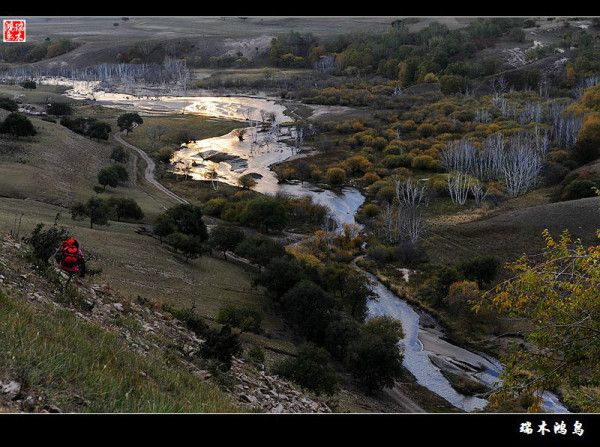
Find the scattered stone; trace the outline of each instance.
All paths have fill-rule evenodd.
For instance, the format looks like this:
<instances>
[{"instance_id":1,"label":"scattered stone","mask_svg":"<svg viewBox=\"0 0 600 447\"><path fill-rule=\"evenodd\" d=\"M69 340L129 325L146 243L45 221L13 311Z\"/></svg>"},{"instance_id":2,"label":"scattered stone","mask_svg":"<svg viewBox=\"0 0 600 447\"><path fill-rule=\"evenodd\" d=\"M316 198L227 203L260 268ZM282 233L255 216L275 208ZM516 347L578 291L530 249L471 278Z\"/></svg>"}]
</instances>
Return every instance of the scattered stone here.
<instances>
[{"instance_id":1,"label":"scattered stone","mask_svg":"<svg viewBox=\"0 0 600 447\"><path fill-rule=\"evenodd\" d=\"M21 390L21 384L18 382L14 381L10 381L10 382L1 385L0 389L3 394L10 400L14 400L19 394Z\"/></svg>"}]
</instances>

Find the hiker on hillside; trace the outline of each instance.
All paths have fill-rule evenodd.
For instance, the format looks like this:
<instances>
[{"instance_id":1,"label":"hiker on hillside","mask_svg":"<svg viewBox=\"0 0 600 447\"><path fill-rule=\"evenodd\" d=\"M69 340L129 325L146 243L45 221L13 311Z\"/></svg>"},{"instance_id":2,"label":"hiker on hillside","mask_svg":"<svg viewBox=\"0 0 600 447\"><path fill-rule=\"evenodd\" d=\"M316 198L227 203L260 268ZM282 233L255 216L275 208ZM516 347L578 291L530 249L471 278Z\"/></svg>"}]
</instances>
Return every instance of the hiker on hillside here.
<instances>
[{"instance_id":1,"label":"hiker on hillside","mask_svg":"<svg viewBox=\"0 0 600 447\"><path fill-rule=\"evenodd\" d=\"M69 238L61 243L54 256L61 269L69 274L70 277L77 274L81 277L84 277L86 272L85 259L83 253L79 248L79 244L77 240L73 238Z\"/></svg>"}]
</instances>

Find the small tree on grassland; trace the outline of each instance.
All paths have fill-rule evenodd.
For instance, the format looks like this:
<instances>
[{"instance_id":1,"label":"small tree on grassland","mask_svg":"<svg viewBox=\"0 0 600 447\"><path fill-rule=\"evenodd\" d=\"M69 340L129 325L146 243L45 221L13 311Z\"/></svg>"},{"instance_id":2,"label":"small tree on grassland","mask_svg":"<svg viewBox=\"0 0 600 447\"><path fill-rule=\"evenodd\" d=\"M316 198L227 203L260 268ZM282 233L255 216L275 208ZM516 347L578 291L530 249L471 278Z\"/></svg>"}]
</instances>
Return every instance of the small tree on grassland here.
<instances>
[{"instance_id":1,"label":"small tree on grassland","mask_svg":"<svg viewBox=\"0 0 600 447\"><path fill-rule=\"evenodd\" d=\"M3 133L11 135L17 138L25 136L31 136L36 135L36 131L31 121L25 116L19 113L10 113L5 119L0 126L0 133Z\"/></svg>"},{"instance_id":2,"label":"small tree on grassland","mask_svg":"<svg viewBox=\"0 0 600 447\"><path fill-rule=\"evenodd\" d=\"M231 251L246 238L243 231L233 226L227 225L219 225L210 232L209 242L212 247L222 252L225 259L226 257L226 251Z\"/></svg>"},{"instance_id":3,"label":"small tree on grassland","mask_svg":"<svg viewBox=\"0 0 600 447\"><path fill-rule=\"evenodd\" d=\"M101 225L108 225L109 220L111 213L111 208L106 200L96 197L92 197L84 203L76 203L71 209L72 218L75 220L87 217L90 219L90 229L92 229L94 224Z\"/></svg>"},{"instance_id":4,"label":"small tree on grassland","mask_svg":"<svg viewBox=\"0 0 600 447\"><path fill-rule=\"evenodd\" d=\"M247 174L242 176L238 179L238 183L241 188L247 190L252 188L256 185L256 181L251 174Z\"/></svg>"},{"instance_id":5,"label":"small tree on grassland","mask_svg":"<svg viewBox=\"0 0 600 447\"><path fill-rule=\"evenodd\" d=\"M126 131L127 135L136 125L141 125L143 122L143 120L138 113L126 113L119 116L117 120L117 125L121 131Z\"/></svg>"},{"instance_id":6,"label":"small tree on grassland","mask_svg":"<svg viewBox=\"0 0 600 447\"><path fill-rule=\"evenodd\" d=\"M119 146L113 148L110 158L116 162L121 163L126 163L129 159L129 153L123 148Z\"/></svg>"},{"instance_id":7,"label":"small tree on grassland","mask_svg":"<svg viewBox=\"0 0 600 447\"><path fill-rule=\"evenodd\" d=\"M141 208L134 199L126 198L119 198L111 197L108 201L108 205L111 209L119 222L123 219L136 220L141 220L144 216Z\"/></svg>"},{"instance_id":8,"label":"small tree on grassland","mask_svg":"<svg viewBox=\"0 0 600 447\"><path fill-rule=\"evenodd\" d=\"M177 231L166 236L166 242L177 251L183 254L186 262L199 256L204 252L204 247L201 239L197 236L184 234Z\"/></svg>"}]
</instances>

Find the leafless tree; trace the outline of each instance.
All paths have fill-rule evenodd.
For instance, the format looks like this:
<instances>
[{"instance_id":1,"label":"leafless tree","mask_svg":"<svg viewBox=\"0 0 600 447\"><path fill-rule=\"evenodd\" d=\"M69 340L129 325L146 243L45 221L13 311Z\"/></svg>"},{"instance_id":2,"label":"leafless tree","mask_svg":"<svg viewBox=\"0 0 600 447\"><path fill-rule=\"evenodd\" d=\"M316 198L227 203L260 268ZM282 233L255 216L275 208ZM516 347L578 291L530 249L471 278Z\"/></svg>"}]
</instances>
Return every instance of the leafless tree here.
<instances>
[{"instance_id":1,"label":"leafless tree","mask_svg":"<svg viewBox=\"0 0 600 447\"><path fill-rule=\"evenodd\" d=\"M452 202L456 204L463 205L466 203L470 189L470 178L466 173L455 171L449 174L448 181L448 188L450 196Z\"/></svg>"},{"instance_id":2,"label":"leafless tree","mask_svg":"<svg viewBox=\"0 0 600 447\"><path fill-rule=\"evenodd\" d=\"M414 245L417 244L425 229L425 223L422 213L422 208L428 206L428 199L426 187L415 182L410 178L404 180L400 178L394 178L395 192L395 197L392 203L385 206L380 217L380 230L385 240L389 243L396 244L402 241L407 241Z\"/></svg>"},{"instance_id":3,"label":"leafless tree","mask_svg":"<svg viewBox=\"0 0 600 447\"><path fill-rule=\"evenodd\" d=\"M489 189L485 187L484 186L481 182L477 181L471 184L471 192L474 198L476 205L479 206L483 203L488 194Z\"/></svg>"},{"instance_id":4,"label":"leafless tree","mask_svg":"<svg viewBox=\"0 0 600 447\"><path fill-rule=\"evenodd\" d=\"M583 122L582 118L574 115L566 114L565 111L565 105L557 102L554 102L549 105L548 110L549 119L552 125L552 135L557 143L567 148L571 148L575 146L579 132Z\"/></svg>"},{"instance_id":5,"label":"leafless tree","mask_svg":"<svg viewBox=\"0 0 600 447\"><path fill-rule=\"evenodd\" d=\"M510 142L509 148L506 152L503 165L504 180L508 194L515 197L526 192L536 184L542 167L542 157L535 149L527 145L525 139L516 138L512 138Z\"/></svg>"}]
</instances>

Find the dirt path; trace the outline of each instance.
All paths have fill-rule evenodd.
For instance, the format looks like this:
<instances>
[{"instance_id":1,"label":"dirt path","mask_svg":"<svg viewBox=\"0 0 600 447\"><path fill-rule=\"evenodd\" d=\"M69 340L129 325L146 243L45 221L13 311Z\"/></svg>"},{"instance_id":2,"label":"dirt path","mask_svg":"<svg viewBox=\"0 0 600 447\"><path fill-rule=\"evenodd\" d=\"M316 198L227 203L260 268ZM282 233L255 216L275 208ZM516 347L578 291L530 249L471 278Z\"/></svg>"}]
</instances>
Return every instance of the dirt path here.
<instances>
[{"instance_id":1,"label":"dirt path","mask_svg":"<svg viewBox=\"0 0 600 447\"><path fill-rule=\"evenodd\" d=\"M141 149L125 141L119 133L111 134L118 143L127 148L135 151L146 163L146 168L144 172L144 177L146 181L178 203L185 204L189 204L189 202L185 199L176 194L157 181L154 175L155 166L155 162Z\"/></svg>"}]
</instances>

